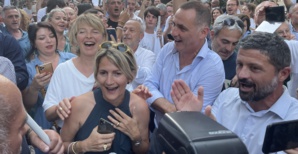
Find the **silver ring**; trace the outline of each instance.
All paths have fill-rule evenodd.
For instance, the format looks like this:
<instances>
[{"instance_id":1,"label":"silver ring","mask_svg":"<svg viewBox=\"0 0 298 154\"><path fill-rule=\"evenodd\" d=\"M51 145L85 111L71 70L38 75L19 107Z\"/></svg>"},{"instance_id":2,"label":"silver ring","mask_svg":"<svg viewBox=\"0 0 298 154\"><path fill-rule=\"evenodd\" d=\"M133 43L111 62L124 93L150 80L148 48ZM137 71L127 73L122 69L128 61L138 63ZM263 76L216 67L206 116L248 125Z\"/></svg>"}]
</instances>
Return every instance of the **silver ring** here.
<instances>
[{"instance_id":1,"label":"silver ring","mask_svg":"<svg viewBox=\"0 0 298 154\"><path fill-rule=\"evenodd\" d=\"M116 125L117 128L119 126L121 122L118 122Z\"/></svg>"},{"instance_id":2,"label":"silver ring","mask_svg":"<svg viewBox=\"0 0 298 154\"><path fill-rule=\"evenodd\" d=\"M103 145L103 150L106 151L108 146L106 143Z\"/></svg>"},{"instance_id":3,"label":"silver ring","mask_svg":"<svg viewBox=\"0 0 298 154\"><path fill-rule=\"evenodd\" d=\"M62 111L64 109L61 107L59 107L59 110Z\"/></svg>"}]
</instances>

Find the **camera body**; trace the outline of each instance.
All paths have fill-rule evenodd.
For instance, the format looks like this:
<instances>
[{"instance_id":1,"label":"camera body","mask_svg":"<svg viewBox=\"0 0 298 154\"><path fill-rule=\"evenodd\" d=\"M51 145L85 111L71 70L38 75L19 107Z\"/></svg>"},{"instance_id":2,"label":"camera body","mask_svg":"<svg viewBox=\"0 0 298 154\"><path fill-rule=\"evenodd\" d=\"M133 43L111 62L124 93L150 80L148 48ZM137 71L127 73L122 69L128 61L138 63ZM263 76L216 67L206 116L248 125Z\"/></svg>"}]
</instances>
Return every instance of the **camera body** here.
<instances>
[{"instance_id":1,"label":"camera body","mask_svg":"<svg viewBox=\"0 0 298 154\"><path fill-rule=\"evenodd\" d=\"M285 11L284 6L279 6L275 7L269 7L265 8L266 17L266 21L271 22L284 22L285 20Z\"/></svg>"},{"instance_id":2,"label":"camera body","mask_svg":"<svg viewBox=\"0 0 298 154\"><path fill-rule=\"evenodd\" d=\"M236 154L248 154L246 147L243 142L239 139L237 135L208 117L199 112L175 112L165 114L163 118L160 122L157 131L156 137L161 144L162 149L165 153L176 154L206 154L204 153L213 154L223 153Z\"/></svg>"}]
</instances>

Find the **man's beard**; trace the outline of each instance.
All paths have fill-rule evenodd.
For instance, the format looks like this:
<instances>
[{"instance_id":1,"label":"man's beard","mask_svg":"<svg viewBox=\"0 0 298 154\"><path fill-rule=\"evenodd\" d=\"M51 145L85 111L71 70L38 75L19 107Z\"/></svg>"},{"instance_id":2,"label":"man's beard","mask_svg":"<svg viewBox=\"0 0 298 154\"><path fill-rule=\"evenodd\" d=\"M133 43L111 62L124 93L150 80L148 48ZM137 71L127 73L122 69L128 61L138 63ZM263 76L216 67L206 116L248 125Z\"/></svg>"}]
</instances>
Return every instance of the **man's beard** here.
<instances>
[{"instance_id":1,"label":"man's beard","mask_svg":"<svg viewBox=\"0 0 298 154\"><path fill-rule=\"evenodd\" d=\"M239 86L239 91L240 97L243 101L252 102L256 102L261 100L265 98L271 94L276 88L278 84L278 79L276 75L271 81L270 83L264 86L260 87L257 89L256 90L256 85L252 82L251 82L246 79L239 79L239 83L241 84L242 83L252 86L253 86L253 91L251 92L245 92L241 91L240 87Z\"/></svg>"}]
</instances>

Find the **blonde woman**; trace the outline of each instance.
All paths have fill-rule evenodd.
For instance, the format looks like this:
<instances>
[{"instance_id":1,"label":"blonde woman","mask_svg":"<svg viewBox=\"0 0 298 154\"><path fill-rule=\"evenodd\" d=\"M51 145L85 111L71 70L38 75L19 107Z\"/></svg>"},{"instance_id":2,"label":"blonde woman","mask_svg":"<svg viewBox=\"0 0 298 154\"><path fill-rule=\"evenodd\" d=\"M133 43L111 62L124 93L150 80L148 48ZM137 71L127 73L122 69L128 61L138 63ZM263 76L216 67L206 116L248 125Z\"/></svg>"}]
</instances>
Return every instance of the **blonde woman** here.
<instances>
[{"instance_id":1,"label":"blonde woman","mask_svg":"<svg viewBox=\"0 0 298 154\"><path fill-rule=\"evenodd\" d=\"M75 98L72 102L72 113L69 118L65 120L64 126L62 128L61 135L65 148L65 153L89 153L96 152L125 154L138 153L147 153L149 146L148 132L149 116L149 109L145 100L133 93L129 93L125 86L134 79L137 69L137 65L132 52L126 44L114 44L110 42L104 42L101 46L102 48L96 57L95 70L94 77L100 86L92 92L89 92ZM97 126L101 117L110 123L115 129L109 132L105 132Z\"/></svg>"},{"instance_id":2,"label":"blonde woman","mask_svg":"<svg viewBox=\"0 0 298 154\"><path fill-rule=\"evenodd\" d=\"M94 66L95 60L94 58L99 49L99 45L106 40L106 30L101 21L95 15L91 14L82 14L75 20L69 33L70 38L70 42L76 49L78 56L64 63L59 65L56 69L53 75L47 91L43 105L47 119L50 121L57 121L59 127L62 127L64 119L68 117L71 112L71 105L69 101L69 98L80 95L87 92L91 91L95 83L94 74Z\"/></svg>"},{"instance_id":3,"label":"blonde woman","mask_svg":"<svg viewBox=\"0 0 298 154\"><path fill-rule=\"evenodd\" d=\"M63 52L71 52L70 48L70 44L67 36L64 35L64 31L66 30L67 26L67 16L64 10L60 8L56 8L56 9L51 10L50 14L49 12L46 21L50 23L54 28L57 34L58 40L58 45L57 47L58 51Z\"/></svg>"}]
</instances>

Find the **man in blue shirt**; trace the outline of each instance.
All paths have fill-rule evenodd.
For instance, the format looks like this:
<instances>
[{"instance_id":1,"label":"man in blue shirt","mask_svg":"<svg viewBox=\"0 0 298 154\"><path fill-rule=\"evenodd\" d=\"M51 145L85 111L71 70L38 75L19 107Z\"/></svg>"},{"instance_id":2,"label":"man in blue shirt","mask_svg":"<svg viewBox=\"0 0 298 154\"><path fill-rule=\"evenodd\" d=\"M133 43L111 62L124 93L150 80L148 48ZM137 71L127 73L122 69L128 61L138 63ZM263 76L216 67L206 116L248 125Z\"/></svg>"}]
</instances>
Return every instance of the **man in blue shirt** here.
<instances>
[{"instance_id":1,"label":"man in blue shirt","mask_svg":"<svg viewBox=\"0 0 298 154\"><path fill-rule=\"evenodd\" d=\"M27 30L24 30L20 29L21 16L19 11L17 7L13 6L5 6L3 9L2 13L1 13L5 27L0 27L1 31L5 34L12 35L18 42L23 50L23 52L24 58L29 51L30 51L31 47L30 41L28 35Z\"/></svg>"},{"instance_id":2,"label":"man in blue shirt","mask_svg":"<svg viewBox=\"0 0 298 154\"><path fill-rule=\"evenodd\" d=\"M175 40L166 44L161 50L152 69L152 72L146 80L144 84L147 86L152 94L151 98L147 99L147 102L156 115L155 118L155 124L157 127L159 122L165 113L178 111L171 97L171 87L174 81L178 79L184 80L190 88L190 90L193 94L197 94L198 88L199 86L203 86L205 90L203 109L204 110L207 105L212 105L215 100L221 91L225 76L223 64L221 59L218 54L208 48L206 37L208 33L211 20L210 15L211 17L210 9L201 2L199 1L188 1L180 6L173 17L171 34ZM158 141L155 136L156 132L155 130L150 142L150 153L161 153Z\"/></svg>"},{"instance_id":3,"label":"man in blue shirt","mask_svg":"<svg viewBox=\"0 0 298 154\"><path fill-rule=\"evenodd\" d=\"M178 111L177 110L170 96L171 86L174 80L179 79L183 80L191 87L191 91L196 94L199 86L203 86L205 89L204 104L203 110L207 105L211 105L217 97L221 90L224 80L225 75L222 61L216 53L208 48L206 37L209 31L210 20L210 10L205 5L198 1L190 1L181 5L174 16L172 26L172 36L174 37L174 41L166 44L161 50L152 69L152 74L149 75L144 84L149 88L153 96L147 100L148 104L154 111L156 115L155 120L156 127L165 113Z\"/></svg>"},{"instance_id":4,"label":"man in blue shirt","mask_svg":"<svg viewBox=\"0 0 298 154\"><path fill-rule=\"evenodd\" d=\"M218 122L235 133L244 143L250 153L262 153L262 147L267 125L276 122L298 119L298 101L289 95L287 88L282 84L290 74L291 70L290 66L291 60L291 54L288 46L281 37L275 34L260 32L255 32L243 39L239 44L240 46L237 57L237 65L236 72L239 84L239 88L229 88L221 93L214 103L212 107L207 107L205 114L216 119ZM175 81L173 88L173 99L179 110L183 111L187 110L196 111L201 111L200 107L203 102L203 90L201 87L198 93L198 97L192 94L186 84L181 81Z\"/></svg>"}]
</instances>

